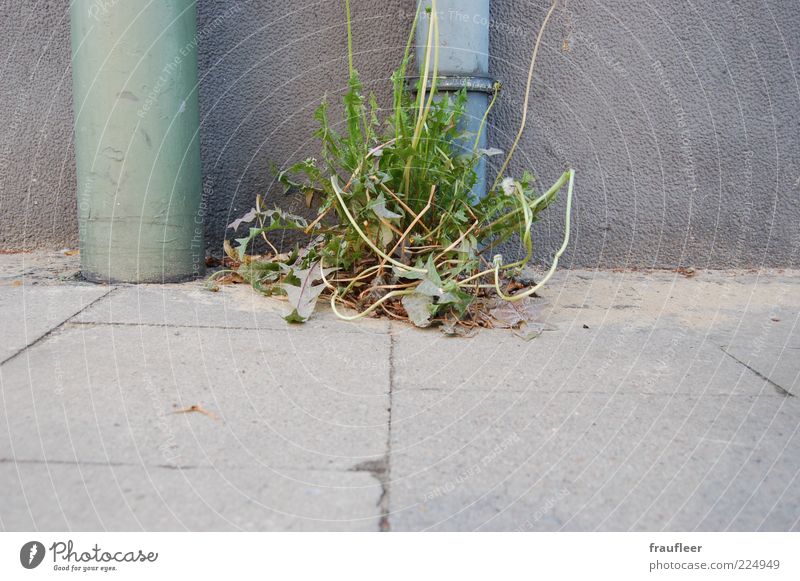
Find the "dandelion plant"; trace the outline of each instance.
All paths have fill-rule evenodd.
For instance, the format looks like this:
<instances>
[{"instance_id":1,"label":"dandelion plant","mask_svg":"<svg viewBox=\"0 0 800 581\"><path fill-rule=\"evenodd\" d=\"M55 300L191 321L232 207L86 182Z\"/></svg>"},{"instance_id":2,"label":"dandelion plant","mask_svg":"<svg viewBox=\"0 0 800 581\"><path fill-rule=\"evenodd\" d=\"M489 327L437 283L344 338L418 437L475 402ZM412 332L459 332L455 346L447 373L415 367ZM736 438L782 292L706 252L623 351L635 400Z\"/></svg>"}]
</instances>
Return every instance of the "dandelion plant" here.
<instances>
[{"instance_id":1,"label":"dandelion plant","mask_svg":"<svg viewBox=\"0 0 800 581\"><path fill-rule=\"evenodd\" d=\"M422 328L438 322L450 330L492 325L498 318L490 315L500 307L525 313L524 302L548 281L568 244L574 172L568 169L547 191L536 191L534 177L527 171L518 179L505 175L524 130L535 62L542 34L556 4L551 6L534 45L518 134L486 196L477 201L471 197L481 156L496 154L497 150L479 150L480 135L465 135L460 122L465 113L466 92L438 93L439 61L439 24L434 0L429 15L416 14L400 66L392 76L392 104L389 110L380 109L374 96L366 96L354 65L350 1L345 0L349 78L342 104L345 124L339 131L330 122L328 101L324 100L315 113L321 150L319 157L302 161L278 173L278 181L291 190L303 192L309 205L318 200L318 215L310 222L275 209L267 210L259 196L255 209L230 226L237 230L243 221L252 224L247 235L225 246L231 269L214 275L216 281L227 276L246 281L263 294L286 296L292 308L285 318L291 322L304 322L311 315L318 298L324 297L338 316L349 321L374 314L409 320ZM567 188L565 237L546 276L537 284L525 290L514 279L533 257L532 226L542 212ZM414 91L408 89L407 78L416 26L420 17L430 18L426 48ZM311 236L309 244L281 255L266 235L275 230L297 230ZM524 258L507 264L500 254L490 254L517 235L523 247ZM257 253L258 241L267 245L267 253ZM490 108L495 104L500 86L496 85ZM485 131L487 117L483 118L479 131ZM524 323L524 315L514 320Z\"/></svg>"}]
</instances>

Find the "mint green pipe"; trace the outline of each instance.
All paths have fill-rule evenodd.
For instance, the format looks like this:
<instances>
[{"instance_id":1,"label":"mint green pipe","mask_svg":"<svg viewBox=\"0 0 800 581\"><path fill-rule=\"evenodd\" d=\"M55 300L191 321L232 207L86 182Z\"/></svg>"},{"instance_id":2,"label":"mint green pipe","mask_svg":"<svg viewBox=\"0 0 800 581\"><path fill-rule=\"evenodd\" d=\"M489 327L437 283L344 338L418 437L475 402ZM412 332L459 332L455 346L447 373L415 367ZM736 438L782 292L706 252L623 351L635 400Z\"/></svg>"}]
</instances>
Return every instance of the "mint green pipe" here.
<instances>
[{"instance_id":1,"label":"mint green pipe","mask_svg":"<svg viewBox=\"0 0 800 581\"><path fill-rule=\"evenodd\" d=\"M71 7L72 60L81 270L86 279L98 282L175 282L204 274L204 243L197 84L197 50L196 9L194 0L73 0Z\"/></svg>"}]
</instances>

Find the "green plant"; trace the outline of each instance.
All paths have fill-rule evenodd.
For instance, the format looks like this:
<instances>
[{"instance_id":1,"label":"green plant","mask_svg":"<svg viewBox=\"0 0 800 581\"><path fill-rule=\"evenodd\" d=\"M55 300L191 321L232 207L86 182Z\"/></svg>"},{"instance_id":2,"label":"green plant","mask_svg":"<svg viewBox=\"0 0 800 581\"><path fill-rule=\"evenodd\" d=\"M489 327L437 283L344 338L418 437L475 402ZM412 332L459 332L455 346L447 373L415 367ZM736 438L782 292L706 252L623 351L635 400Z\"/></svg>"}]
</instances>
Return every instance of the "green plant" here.
<instances>
[{"instance_id":1,"label":"green plant","mask_svg":"<svg viewBox=\"0 0 800 581\"><path fill-rule=\"evenodd\" d=\"M345 129L340 135L329 121L327 100L315 112L322 149L319 159L307 159L277 174L283 186L304 192L308 202L320 198L319 214L312 223L276 210L265 210L260 196L253 211L232 225L236 229L242 221L256 223L246 236L225 248L237 276L265 294L285 294L293 308L286 320L303 323L311 314L318 297L326 295L334 312L343 319L354 320L378 311L396 318L407 318L422 328L438 320L449 329L489 325L503 318L490 316L505 300L513 304L532 296L551 276L569 240L569 224L574 174L570 169L542 194L535 190L533 176L526 171L519 180L504 176L523 132L536 57L543 31L557 3L552 6L537 37L529 73L522 120L517 137L485 198L475 202L470 193L476 180L475 167L481 157L502 152L478 149L479 135L467 136L459 129L467 94L441 95L437 93L439 58L438 18L433 0L426 52L415 95L406 89L406 75L411 59L411 48L419 13L411 29L401 65L392 76L393 104L387 115L379 107L374 96L365 97L353 60L350 2L346 0L349 76L348 89L343 99ZM565 237L548 274L535 286L513 294L513 278L533 257L532 227L541 212L554 202L559 191L567 186ZM314 237L306 247L282 255L268 242L267 233L276 230L298 230ZM507 265L499 254L487 259L488 252L519 234L525 257ZM271 247L270 255L250 254L258 238ZM514 323L524 323L526 307L516 308ZM462 145L468 138L475 145L465 152ZM342 305L356 310L354 314L341 313ZM215 274L215 280L230 275L230 270ZM499 89L497 85L489 110L494 105Z\"/></svg>"}]
</instances>

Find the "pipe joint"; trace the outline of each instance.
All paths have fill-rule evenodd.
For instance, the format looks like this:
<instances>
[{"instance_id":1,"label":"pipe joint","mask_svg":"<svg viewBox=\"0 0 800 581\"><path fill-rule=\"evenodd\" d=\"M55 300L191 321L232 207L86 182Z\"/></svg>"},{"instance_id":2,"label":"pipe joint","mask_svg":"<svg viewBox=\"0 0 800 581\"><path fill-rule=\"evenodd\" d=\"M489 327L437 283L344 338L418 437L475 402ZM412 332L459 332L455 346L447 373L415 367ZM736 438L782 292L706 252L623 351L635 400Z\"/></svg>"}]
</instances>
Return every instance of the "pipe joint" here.
<instances>
[{"instance_id":1,"label":"pipe joint","mask_svg":"<svg viewBox=\"0 0 800 581\"><path fill-rule=\"evenodd\" d=\"M455 92L465 88L469 92L492 94L501 87L501 83L489 77L483 76L459 75L439 75L436 81L436 87L438 91ZM408 84L411 90L415 92L420 77L408 77ZM432 80L428 80L426 89L430 89L432 84Z\"/></svg>"}]
</instances>

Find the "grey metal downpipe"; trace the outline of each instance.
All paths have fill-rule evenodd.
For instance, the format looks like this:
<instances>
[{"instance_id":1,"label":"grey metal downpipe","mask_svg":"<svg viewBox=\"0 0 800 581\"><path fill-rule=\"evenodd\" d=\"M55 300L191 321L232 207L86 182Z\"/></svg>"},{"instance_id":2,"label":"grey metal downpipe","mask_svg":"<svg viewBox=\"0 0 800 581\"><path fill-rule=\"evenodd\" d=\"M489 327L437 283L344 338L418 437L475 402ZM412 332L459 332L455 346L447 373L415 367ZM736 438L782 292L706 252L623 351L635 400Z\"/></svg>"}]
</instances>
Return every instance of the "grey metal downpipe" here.
<instances>
[{"instance_id":1,"label":"grey metal downpipe","mask_svg":"<svg viewBox=\"0 0 800 581\"><path fill-rule=\"evenodd\" d=\"M203 274L205 248L201 204L202 191L198 126L196 1L192 0L158 0L151 2L98 2L94 0L73 0L71 7L72 57L81 267L84 278L99 282L173 282Z\"/></svg>"},{"instance_id":2,"label":"grey metal downpipe","mask_svg":"<svg viewBox=\"0 0 800 581\"><path fill-rule=\"evenodd\" d=\"M455 92L466 87L468 98L464 122L464 130L476 135L488 107L494 88L494 80L488 77L489 61L489 34L490 0L436 0L440 35L439 77L436 88L440 92ZM417 47L417 62L420 66L424 61L430 19L426 12L431 5L431 0L419 0L420 18L416 33ZM482 158L476 168L477 180L472 195L478 200L486 195L486 161ZM486 148L486 130L480 136L479 147ZM463 144L465 148L472 149L474 138Z\"/></svg>"}]
</instances>

